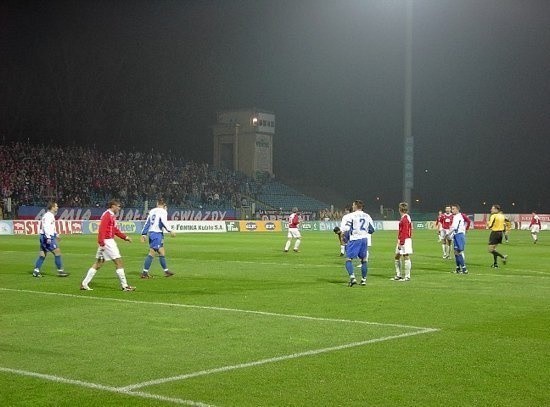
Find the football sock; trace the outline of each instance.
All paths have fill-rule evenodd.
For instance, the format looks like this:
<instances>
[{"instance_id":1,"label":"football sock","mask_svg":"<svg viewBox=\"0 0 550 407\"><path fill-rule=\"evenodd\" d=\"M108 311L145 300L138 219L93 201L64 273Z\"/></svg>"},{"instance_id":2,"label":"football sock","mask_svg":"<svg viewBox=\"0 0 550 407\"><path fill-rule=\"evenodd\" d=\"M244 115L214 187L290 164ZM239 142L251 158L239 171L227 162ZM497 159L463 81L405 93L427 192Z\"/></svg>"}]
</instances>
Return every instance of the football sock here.
<instances>
[{"instance_id":1,"label":"football sock","mask_svg":"<svg viewBox=\"0 0 550 407\"><path fill-rule=\"evenodd\" d=\"M366 279L368 271L368 266L366 261L362 261L361 264L361 268L362 278L365 279Z\"/></svg>"},{"instance_id":2,"label":"football sock","mask_svg":"<svg viewBox=\"0 0 550 407\"><path fill-rule=\"evenodd\" d=\"M291 242L291 239L288 239L285 245L285 246L284 250L287 251L289 250Z\"/></svg>"},{"instance_id":3,"label":"football sock","mask_svg":"<svg viewBox=\"0 0 550 407\"><path fill-rule=\"evenodd\" d=\"M405 261L404 259L405 278L410 278L410 274L412 266L411 260L410 259L406 259Z\"/></svg>"},{"instance_id":4,"label":"football sock","mask_svg":"<svg viewBox=\"0 0 550 407\"><path fill-rule=\"evenodd\" d=\"M457 255L455 255L456 262L457 266L461 266L459 267L463 268L465 267L465 263L464 258L461 253Z\"/></svg>"},{"instance_id":5,"label":"football sock","mask_svg":"<svg viewBox=\"0 0 550 407\"><path fill-rule=\"evenodd\" d=\"M61 255L56 255L54 256L55 260L55 263L57 267L58 270L63 270L62 260Z\"/></svg>"},{"instance_id":6,"label":"football sock","mask_svg":"<svg viewBox=\"0 0 550 407\"><path fill-rule=\"evenodd\" d=\"M446 244L442 244L442 249L444 257L445 256L447 256L447 246Z\"/></svg>"},{"instance_id":7,"label":"football sock","mask_svg":"<svg viewBox=\"0 0 550 407\"><path fill-rule=\"evenodd\" d=\"M165 256L159 256L159 261L163 270L167 270L167 266Z\"/></svg>"},{"instance_id":8,"label":"football sock","mask_svg":"<svg viewBox=\"0 0 550 407\"><path fill-rule=\"evenodd\" d=\"M395 260L395 271L397 276L400 277L401 275L401 264L400 260Z\"/></svg>"},{"instance_id":9,"label":"football sock","mask_svg":"<svg viewBox=\"0 0 550 407\"><path fill-rule=\"evenodd\" d=\"M153 256L149 255L147 255L144 262L143 271L149 271L150 268L153 260Z\"/></svg>"},{"instance_id":10,"label":"football sock","mask_svg":"<svg viewBox=\"0 0 550 407\"><path fill-rule=\"evenodd\" d=\"M294 250L298 250L299 247L301 243L301 239L297 239L294 246Z\"/></svg>"},{"instance_id":11,"label":"football sock","mask_svg":"<svg viewBox=\"0 0 550 407\"><path fill-rule=\"evenodd\" d=\"M341 254L345 254L345 247L346 246L342 245L340 247L340 252Z\"/></svg>"},{"instance_id":12,"label":"football sock","mask_svg":"<svg viewBox=\"0 0 550 407\"><path fill-rule=\"evenodd\" d=\"M35 264L35 269L37 269L39 270L43 263L45 259L45 257L41 256L39 256L36 261Z\"/></svg>"},{"instance_id":13,"label":"football sock","mask_svg":"<svg viewBox=\"0 0 550 407\"><path fill-rule=\"evenodd\" d=\"M95 274L96 274L97 270L91 267L88 271L86 276L82 282L83 287L84 286L88 286Z\"/></svg>"},{"instance_id":14,"label":"football sock","mask_svg":"<svg viewBox=\"0 0 550 407\"><path fill-rule=\"evenodd\" d=\"M493 251L493 255L495 256L495 260L496 262L496 257L499 257L504 258L504 256L498 252L497 251Z\"/></svg>"},{"instance_id":15,"label":"football sock","mask_svg":"<svg viewBox=\"0 0 550 407\"><path fill-rule=\"evenodd\" d=\"M354 278L354 274L353 265L351 260L346 260L345 266L347 273L348 271L349 276Z\"/></svg>"},{"instance_id":16,"label":"football sock","mask_svg":"<svg viewBox=\"0 0 550 407\"><path fill-rule=\"evenodd\" d=\"M121 284L122 288L126 288L128 285L126 279L125 273L123 268L119 268L121 269L116 269L116 273L118 277Z\"/></svg>"}]
</instances>

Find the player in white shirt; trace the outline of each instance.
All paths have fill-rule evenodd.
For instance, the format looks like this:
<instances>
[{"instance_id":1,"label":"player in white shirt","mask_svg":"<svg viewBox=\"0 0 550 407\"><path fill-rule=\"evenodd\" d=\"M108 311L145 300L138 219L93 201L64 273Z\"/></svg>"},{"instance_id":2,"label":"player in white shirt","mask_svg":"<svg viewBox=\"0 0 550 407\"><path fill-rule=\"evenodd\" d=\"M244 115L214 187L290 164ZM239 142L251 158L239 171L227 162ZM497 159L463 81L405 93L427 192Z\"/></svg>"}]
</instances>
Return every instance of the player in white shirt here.
<instances>
[{"instance_id":1,"label":"player in white shirt","mask_svg":"<svg viewBox=\"0 0 550 407\"><path fill-rule=\"evenodd\" d=\"M371 235L374 231L374 226L372 218L367 213L363 212L364 203L360 200L355 200L352 204L352 208L353 212L348 215L345 215L346 221L341 228L342 233L349 233L349 240L346 246L346 260L345 267L350 279L348 285L350 288L357 284L352 263L352 260L357 257L361 260L361 272L362 274L361 285L366 285L366 280L368 271L367 256L369 232Z\"/></svg>"},{"instance_id":2,"label":"player in white shirt","mask_svg":"<svg viewBox=\"0 0 550 407\"><path fill-rule=\"evenodd\" d=\"M465 234L467 229L465 220L460 211L460 206L457 204L452 204L451 208L453 216L453 220L450 228L448 238L453 238L456 268L455 272L458 274L468 274L468 272L463 254L466 242Z\"/></svg>"},{"instance_id":3,"label":"player in white shirt","mask_svg":"<svg viewBox=\"0 0 550 407\"><path fill-rule=\"evenodd\" d=\"M166 264L164 242L164 231L168 231L173 238L176 234L168 225L166 204L163 198L159 198L157 201L157 207L152 209L151 209L141 233L141 241L145 242L147 234L149 238L149 253L145 259L141 278L145 279L153 277L148 273L156 252L158 254L161 267L163 268L165 277L171 277L174 273L169 270Z\"/></svg>"},{"instance_id":4,"label":"player in white shirt","mask_svg":"<svg viewBox=\"0 0 550 407\"><path fill-rule=\"evenodd\" d=\"M290 248L293 239L295 239L293 250L295 252L299 252L299 248L301 243L301 239L302 237L299 228L299 224L301 223L301 219L300 214L297 207L294 207L291 214L289 215L288 224L287 242L285 243L284 252L288 252Z\"/></svg>"},{"instance_id":5,"label":"player in white shirt","mask_svg":"<svg viewBox=\"0 0 550 407\"><path fill-rule=\"evenodd\" d=\"M65 277L69 275L68 273L64 272L62 262L61 251L57 244L58 234L57 235L55 216L58 210L58 204L55 202L50 202L47 207L47 210L42 217L40 223L40 230L39 234L40 238L40 248L39 257L37 258L33 272L33 277L42 277L40 270L48 252L54 253L55 262L59 277Z\"/></svg>"}]
</instances>

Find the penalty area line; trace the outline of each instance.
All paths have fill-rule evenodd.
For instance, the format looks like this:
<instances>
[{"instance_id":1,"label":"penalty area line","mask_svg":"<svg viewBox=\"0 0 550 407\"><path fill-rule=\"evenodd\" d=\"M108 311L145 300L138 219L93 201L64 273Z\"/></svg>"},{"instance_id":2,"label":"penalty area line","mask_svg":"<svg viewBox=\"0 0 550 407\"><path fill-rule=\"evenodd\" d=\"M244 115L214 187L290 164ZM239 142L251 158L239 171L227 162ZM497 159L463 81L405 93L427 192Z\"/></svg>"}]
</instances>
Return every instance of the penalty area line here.
<instances>
[{"instance_id":1,"label":"penalty area line","mask_svg":"<svg viewBox=\"0 0 550 407\"><path fill-rule=\"evenodd\" d=\"M330 347L318 349L264 359L238 364L226 366L205 370L169 377L152 380L121 387L118 389L122 391L129 391L145 387L163 384L170 382L186 380L197 377L226 372L234 370L252 367L294 359L342 350L385 341L403 338L423 334L440 331L438 329L432 328L426 328L415 332L409 332L401 334L377 338Z\"/></svg>"},{"instance_id":2,"label":"penalty area line","mask_svg":"<svg viewBox=\"0 0 550 407\"><path fill-rule=\"evenodd\" d=\"M137 392L118 387L107 386L99 384L61 377L60 376L45 374L23 370L3 367L0 367L0 372L15 374L20 376L31 377L59 383L73 385L86 388L136 397L161 401L169 402L182 405L197 407L216 407L213 405L195 401L163 396L139 391Z\"/></svg>"}]
</instances>

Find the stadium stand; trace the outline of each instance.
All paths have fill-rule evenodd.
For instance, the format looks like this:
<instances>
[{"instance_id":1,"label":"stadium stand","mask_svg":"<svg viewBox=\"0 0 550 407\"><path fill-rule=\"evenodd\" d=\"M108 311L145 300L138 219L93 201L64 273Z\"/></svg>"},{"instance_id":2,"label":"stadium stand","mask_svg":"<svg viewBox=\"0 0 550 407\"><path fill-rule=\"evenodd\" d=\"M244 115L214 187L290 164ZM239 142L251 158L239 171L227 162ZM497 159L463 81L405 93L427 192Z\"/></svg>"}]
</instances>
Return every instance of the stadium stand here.
<instances>
[{"instance_id":1,"label":"stadium stand","mask_svg":"<svg viewBox=\"0 0 550 407\"><path fill-rule=\"evenodd\" d=\"M11 198L13 207L24 205L43 205L53 198L62 206L78 207L83 206L104 206L111 197L118 197L128 207L154 207L157 196L162 195L170 205L182 208L216 209L250 207L253 203L257 209L289 209L297 205L301 210L320 211L328 205L305 195L281 183L262 176L254 178L224 169L211 168L209 164L193 162L172 154L133 151L103 152L90 147L39 145L17 142L0 146L0 161L2 168L0 175L1 199Z\"/></svg>"}]
</instances>

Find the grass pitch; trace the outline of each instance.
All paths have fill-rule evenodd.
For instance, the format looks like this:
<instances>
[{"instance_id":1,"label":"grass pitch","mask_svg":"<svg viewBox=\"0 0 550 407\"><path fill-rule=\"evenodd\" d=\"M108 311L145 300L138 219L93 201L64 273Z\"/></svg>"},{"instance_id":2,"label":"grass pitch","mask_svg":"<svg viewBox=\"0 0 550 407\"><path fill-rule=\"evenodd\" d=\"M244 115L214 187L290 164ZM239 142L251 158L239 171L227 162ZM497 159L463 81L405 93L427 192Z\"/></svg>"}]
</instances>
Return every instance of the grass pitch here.
<instances>
[{"instance_id":1,"label":"grass pitch","mask_svg":"<svg viewBox=\"0 0 550 407\"><path fill-rule=\"evenodd\" d=\"M92 282L93 292L80 292L79 285L95 254L95 236L66 236L60 241L67 278L56 278L53 260L49 255L43 267L44 278L31 277L38 246L38 237L0 236L3 257L0 273L0 406L162 406L181 405L222 407L231 406L539 406L550 405L549 379L550 353L550 244L543 233L539 244L533 245L527 231L512 231L510 243L498 247L510 257L507 265L491 270L492 257L486 252L487 231L469 231L466 252L469 275L453 275L454 261L444 260L434 231L415 231L412 281L391 282L396 232L378 231L374 236L367 287L346 287L347 277L333 232L305 232L300 253L283 253L285 233L182 234L166 240L168 266L177 274L165 279L156 259L151 270L155 278L141 281L139 275L147 248L145 244L119 242L129 283L138 287L134 293L120 291L112 263L104 265Z\"/></svg>"}]
</instances>

